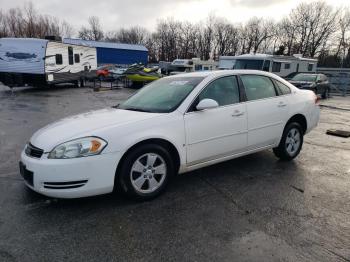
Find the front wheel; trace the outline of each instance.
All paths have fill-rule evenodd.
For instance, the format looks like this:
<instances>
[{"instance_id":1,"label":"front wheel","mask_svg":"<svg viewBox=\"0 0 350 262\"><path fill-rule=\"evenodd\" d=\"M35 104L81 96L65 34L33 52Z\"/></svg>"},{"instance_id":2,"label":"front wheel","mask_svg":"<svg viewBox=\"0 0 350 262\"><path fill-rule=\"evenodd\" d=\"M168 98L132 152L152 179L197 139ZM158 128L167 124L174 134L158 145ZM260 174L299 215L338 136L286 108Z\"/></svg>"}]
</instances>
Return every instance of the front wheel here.
<instances>
[{"instance_id":1,"label":"front wheel","mask_svg":"<svg viewBox=\"0 0 350 262\"><path fill-rule=\"evenodd\" d=\"M139 147L129 153L125 158L122 164L119 175L117 173L118 183L122 191L131 197L138 200L149 200L159 195L166 187L170 178L174 173L174 165L171 156L167 150L160 145L152 144L147 144Z\"/></svg>"},{"instance_id":2,"label":"front wheel","mask_svg":"<svg viewBox=\"0 0 350 262\"><path fill-rule=\"evenodd\" d=\"M289 161L295 158L300 152L302 148L303 140L303 131L301 126L299 123L293 122L294 123L290 123L285 127L279 146L273 149L274 154L279 158L282 160Z\"/></svg>"}]
</instances>

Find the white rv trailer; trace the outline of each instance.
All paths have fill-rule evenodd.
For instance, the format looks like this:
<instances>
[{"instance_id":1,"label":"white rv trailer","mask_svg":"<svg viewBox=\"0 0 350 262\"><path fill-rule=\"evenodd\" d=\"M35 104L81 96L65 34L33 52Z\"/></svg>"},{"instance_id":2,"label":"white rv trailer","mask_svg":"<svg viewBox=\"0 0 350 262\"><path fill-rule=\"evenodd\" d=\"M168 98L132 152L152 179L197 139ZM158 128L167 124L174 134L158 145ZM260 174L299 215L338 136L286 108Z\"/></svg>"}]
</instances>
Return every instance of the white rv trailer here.
<instances>
[{"instance_id":1,"label":"white rv trailer","mask_svg":"<svg viewBox=\"0 0 350 262\"><path fill-rule=\"evenodd\" d=\"M55 41L50 41L45 39L23 38L0 38L0 81L11 87L18 86L22 86L27 84L35 86L56 84L61 83L74 83L80 86L85 83L85 79L95 77L97 65L96 53L96 49L91 47L77 45L65 44Z\"/></svg>"},{"instance_id":2,"label":"white rv trailer","mask_svg":"<svg viewBox=\"0 0 350 262\"><path fill-rule=\"evenodd\" d=\"M198 58L194 58L190 59L176 59L172 62L168 62L160 61L160 63L159 63L162 73L167 74L176 74L184 72L204 71L211 70L216 70L218 65L218 62L211 60L207 60L205 61Z\"/></svg>"},{"instance_id":3,"label":"white rv trailer","mask_svg":"<svg viewBox=\"0 0 350 262\"><path fill-rule=\"evenodd\" d=\"M285 56L262 54L243 54L245 55L233 56L219 56L219 69L252 69L261 70L274 73L275 74L285 78L289 78L293 77L296 73L316 73L317 61L316 59L305 58L300 55L290 56Z\"/></svg>"}]
</instances>

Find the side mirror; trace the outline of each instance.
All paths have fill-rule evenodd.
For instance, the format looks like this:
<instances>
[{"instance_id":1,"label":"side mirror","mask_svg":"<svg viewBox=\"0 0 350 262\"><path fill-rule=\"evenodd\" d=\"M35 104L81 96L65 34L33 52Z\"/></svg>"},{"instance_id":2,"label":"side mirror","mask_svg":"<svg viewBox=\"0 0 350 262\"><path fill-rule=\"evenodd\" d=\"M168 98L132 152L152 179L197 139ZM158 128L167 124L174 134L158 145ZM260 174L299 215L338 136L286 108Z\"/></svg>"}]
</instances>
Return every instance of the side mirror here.
<instances>
[{"instance_id":1,"label":"side mirror","mask_svg":"<svg viewBox=\"0 0 350 262\"><path fill-rule=\"evenodd\" d=\"M216 100L210 99L204 99L200 101L196 107L197 110L199 111L207 109L215 108L219 106L219 105Z\"/></svg>"},{"instance_id":2,"label":"side mirror","mask_svg":"<svg viewBox=\"0 0 350 262\"><path fill-rule=\"evenodd\" d=\"M317 80L316 83L318 84L322 83L322 80Z\"/></svg>"}]
</instances>

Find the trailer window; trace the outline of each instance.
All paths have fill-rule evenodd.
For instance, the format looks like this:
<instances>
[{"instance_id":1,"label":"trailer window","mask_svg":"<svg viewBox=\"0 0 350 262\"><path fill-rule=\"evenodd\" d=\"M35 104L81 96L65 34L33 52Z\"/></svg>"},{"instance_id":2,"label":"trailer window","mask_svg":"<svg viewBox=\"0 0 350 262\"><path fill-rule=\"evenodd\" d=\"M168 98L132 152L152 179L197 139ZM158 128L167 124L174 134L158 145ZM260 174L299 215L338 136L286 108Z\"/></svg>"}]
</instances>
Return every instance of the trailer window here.
<instances>
[{"instance_id":1,"label":"trailer window","mask_svg":"<svg viewBox=\"0 0 350 262\"><path fill-rule=\"evenodd\" d=\"M246 59L236 59L234 64L233 69L251 69L260 70L262 69L264 60L260 60Z\"/></svg>"},{"instance_id":2,"label":"trailer window","mask_svg":"<svg viewBox=\"0 0 350 262\"><path fill-rule=\"evenodd\" d=\"M62 65L63 63L63 59L62 54L57 54L55 55L56 65Z\"/></svg>"},{"instance_id":3,"label":"trailer window","mask_svg":"<svg viewBox=\"0 0 350 262\"><path fill-rule=\"evenodd\" d=\"M270 70L269 71L270 67L270 60L265 60L264 62L263 71L265 71L269 72Z\"/></svg>"},{"instance_id":4,"label":"trailer window","mask_svg":"<svg viewBox=\"0 0 350 262\"><path fill-rule=\"evenodd\" d=\"M69 61L69 65L73 65L74 64L73 57L73 47L69 46L68 49L68 55Z\"/></svg>"},{"instance_id":5,"label":"trailer window","mask_svg":"<svg viewBox=\"0 0 350 262\"><path fill-rule=\"evenodd\" d=\"M284 67L284 69L290 69L290 63L286 63Z\"/></svg>"},{"instance_id":6,"label":"trailer window","mask_svg":"<svg viewBox=\"0 0 350 262\"><path fill-rule=\"evenodd\" d=\"M313 64L310 64L309 62L308 67L308 71L313 71Z\"/></svg>"},{"instance_id":7,"label":"trailer window","mask_svg":"<svg viewBox=\"0 0 350 262\"><path fill-rule=\"evenodd\" d=\"M78 54L74 54L74 62L76 63L80 63L80 55Z\"/></svg>"},{"instance_id":8,"label":"trailer window","mask_svg":"<svg viewBox=\"0 0 350 262\"><path fill-rule=\"evenodd\" d=\"M272 68L272 72L280 72L281 67L281 63L279 62L273 62Z\"/></svg>"}]
</instances>

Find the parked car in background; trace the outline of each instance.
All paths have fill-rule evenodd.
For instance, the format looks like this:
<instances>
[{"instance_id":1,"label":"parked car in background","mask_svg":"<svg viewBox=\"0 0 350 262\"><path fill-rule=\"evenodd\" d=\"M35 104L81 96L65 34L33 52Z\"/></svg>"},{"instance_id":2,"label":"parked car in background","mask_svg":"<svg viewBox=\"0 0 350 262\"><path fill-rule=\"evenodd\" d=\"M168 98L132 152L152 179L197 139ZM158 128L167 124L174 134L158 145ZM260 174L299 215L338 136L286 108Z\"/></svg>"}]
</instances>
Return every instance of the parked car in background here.
<instances>
[{"instance_id":1,"label":"parked car in background","mask_svg":"<svg viewBox=\"0 0 350 262\"><path fill-rule=\"evenodd\" d=\"M318 97L311 91L299 89L278 76L267 72L251 70L224 70L222 71L204 71L165 77L151 83L118 106L65 118L41 129L32 136L21 155L20 170L27 186L44 195L62 198L72 198L89 196L112 192L115 187L132 197L143 200L153 198L163 191L173 175L186 172L263 150L272 149L277 157L286 161L294 159L302 149L303 137L318 124L319 116Z\"/></svg>"},{"instance_id":2,"label":"parked car in background","mask_svg":"<svg viewBox=\"0 0 350 262\"><path fill-rule=\"evenodd\" d=\"M311 90L315 92L315 94L320 94L324 99L329 97L330 85L327 77L323 74L315 74L301 73L296 75L289 81L289 82L300 89L304 89Z\"/></svg>"},{"instance_id":3,"label":"parked car in background","mask_svg":"<svg viewBox=\"0 0 350 262\"><path fill-rule=\"evenodd\" d=\"M118 67L114 65L105 65L97 68L97 76L100 80L104 80L104 79L109 77L112 78L116 78L122 75L126 70L126 68Z\"/></svg>"}]
</instances>

